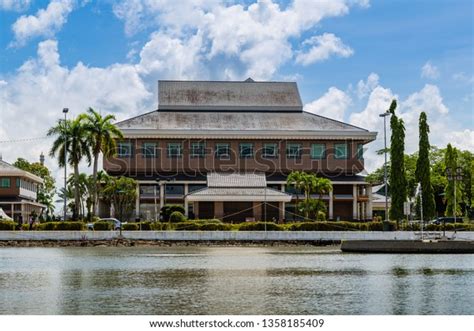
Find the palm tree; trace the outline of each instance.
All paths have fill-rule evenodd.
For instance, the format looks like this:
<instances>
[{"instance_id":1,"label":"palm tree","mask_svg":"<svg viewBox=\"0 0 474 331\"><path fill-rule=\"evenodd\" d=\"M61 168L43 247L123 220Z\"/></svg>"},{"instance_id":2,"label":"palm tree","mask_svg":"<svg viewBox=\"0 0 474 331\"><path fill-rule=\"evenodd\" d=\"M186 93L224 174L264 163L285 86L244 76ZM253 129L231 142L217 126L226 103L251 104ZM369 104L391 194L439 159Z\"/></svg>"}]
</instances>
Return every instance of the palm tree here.
<instances>
[{"instance_id":1,"label":"palm tree","mask_svg":"<svg viewBox=\"0 0 474 331\"><path fill-rule=\"evenodd\" d=\"M98 161L99 155L102 151L104 157L110 157L116 155L116 139L123 139L123 134L112 122L116 117L112 115L108 115L104 117L92 108L88 108L87 114L82 115L85 121L85 127L87 131L91 152L93 159L93 171L92 180L95 184L92 188L92 208L94 215L97 214L97 209L98 187L97 183Z\"/></svg>"},{"instance_id":2,"label":"palm tree","mask_svg":"<svg viewBox=\"0 0 474 331\"><path fill-rule=\"evenodd\" d=\"M302 171L293 171L288 175L287 180L287 185L293 186L296 192L296 206L295 211L299 210L298 209L299 201L299 193L304 186L304 181L305 173Z\"/></svg>"},{"instance_id":3,"label":"palm tree","mask_svg":"<svg viewBox=\"0 0 474 331\"><path fill-rule=\"evenodd\" d=\"M87 137L87 133L83 119L80 115L78 118L71 120L59 120L55 127L50 128L47 135L50 136L57 136L50 151L50 156L54 158L57 154L58 159L58 163L60 167L66 166L64 158L67 149L67 154L68 158L67 163L74 168L75 183L79 183L79 163L85 158L89 165L91 161L91 154L89 148ZM74 202L73 219L77 220L79 208L80 194L77 186L74 193Z\"/></svg>"},{"instance_id":4,"label":"palm tree","mask_svg":"<svg viewBox=\"0 0 474 331\"><path fill-rule=\"evenodd\" d=\"M312 184L312 191L317 194L319 194L319 198L321 201L324 194L328 194L333 189L332 184L330 180L326 178L315 177L315 179Z\"/></svg>"}]
</instances>

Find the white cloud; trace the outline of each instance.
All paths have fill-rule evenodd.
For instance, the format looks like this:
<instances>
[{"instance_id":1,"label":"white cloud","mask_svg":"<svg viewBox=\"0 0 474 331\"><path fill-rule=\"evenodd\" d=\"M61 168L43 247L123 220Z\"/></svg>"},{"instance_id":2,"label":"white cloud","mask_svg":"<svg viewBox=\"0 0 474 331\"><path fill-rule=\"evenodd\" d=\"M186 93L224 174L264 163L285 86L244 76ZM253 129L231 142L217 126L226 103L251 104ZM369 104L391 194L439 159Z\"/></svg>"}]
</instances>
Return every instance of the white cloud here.
<instances>
[{"instance_id":1,"label":"white cloud","mask_svg":"<svg viewBox=\"0 0 474 331\"><path fill-rule=\"evenodd\" d=\"M202 41L199 35L194 35L190 38L186 40L178 38L173 38L166 34L158 32L152 35L150 41L147 42L140 52L140 61L138 65L141 74L146 75L152 75L156 78L158 74L165 79L172 79L178 77L181 79L190 79L200 77L200 64L202 60L200 52Z\"/></svg>"},{"instance_id":2,"label":"white cloud","mask_svg":"<svg viewBox=\"0 0 474 331\"><path fill-rule=\"evenodd\" d=\"M317 99L312 102L305 105L303 110L310 112L323 116L337 120L343 121L345 113L352 101L350 97L344 92L332 86L321 98Z\"/></svg>"},{"instance_id":3,"label":"white cloud","mask_svg":"<svg viewBox=\"0 0 474 331\"><path fill-rule=\"evenodd\" d=\"M156 101L147 89L134 65L114 64L104 68L89 67L79 62L70 69L61 65L56 40L47 40L39 44L36 57L25 62L13 76L5 78L5 83L0 83L0 140L9 140L34 137L44 137L47 131L62 115L61 111L63 107L69 107L70 112L69 116L74 116L84 111L90 106L103 113L111 113L116 115L119 120L156 108ZM30 142L0 144L0 151L6 161L13 161L18 157L24 157L30 160L37 160L41 152L48 154L51 144L51 138ZM56 161L47 157L47 165L60 177Z\"/></svg>"},{"instance_id":4,"label":"white cloud","mask_svg":"<svg viewBox=\"0 0 474 331\"><path fill-rule=\"evenodd\" d=\"M459 82L464 83L470 84L474 84L474 76L470 76L467 74L463 72L459 72L452 75L452 79Z\"/></svg>"},{"instance_id":5,"label":"white cloud","mask_svg":"<svg viewBox=\"0 0 474 331\"><path fill-rule=\"evenodd\" d=\"M445 147L449 142L461 149L474 150L474 130L470 129L463 129L462 124L454 121L449 115L449 109L444 103L439 89L436 85L426 84L421 90L413 92L405 100L398 100L398 106L396 113L404 120L406 131L406 139L405 141L406 153L412 153L418 150L418 126L419 116L422 111L427 114L428 122L430 129L430 144L441 147ZM383 159L374 152L383 148L383 119L378 115L388 109L392 99L400 99L389 89L378 85L370 92L367 105L363 111L351 114L349 122L354 125L378 132L377 140L368 145L368 150L365 156L366 163L366 168L370 171L375 169L383 164ZM390 134L389 121L387 118L387 144L390 144Z\"/></svg>"},{"instance_id":6,"label":"white cloud","mask_svg":"<svg viewBox=\"0 0 474 331\"><path fill-rule=\"evenodd\" d=\"M158 28L152 35L153 40L158 34L162 39L173 40L179 44L177 53L187 53L196 55L194 60L195 72L202 72L203 67L207 68L207 76L217 79L240 79L250 76L258 80L271 79L282 65L294 57L294 52L291 39L300 37L302 33L318 25L323 18L346 15L349 11L349 7L353 5L367 6L367 1L336 0L326 1L295 0L283 9L276 1L262 0L247 6L226 1L214 0L174 1L170 0L148 1L129 0L120 2L114 5L114 14L124 21L126 34L131 35L143 29ZM320 56L328 57L334 55L346 56L352 50L329 35L320 36L328 53ZM151 40L147 46L148 52L159 53L162 51L150 49L160 46ZM178 69L174 72L192 72L186 63L186 70ZM208 66L210 61L219 65Z\"/></svg>"},{"instance_id":7,"label":"white cloud","mask_svg":"<svg viewBox=\"0 0 474 331\"><path fill-rule=\"evenodd\" d=\"M351 56L354 52L351 48L343 43L340 38L331 33L325 33L322 35L314 36L304 41L302 45L307 45L311 46L309 50L305 51L301 51L297 54L296 58L296 62L304 65L308 65L313 63L322 61L327 60L330 56L335 55L343 57L347 57Z\"/></svg>"},{"instance_id":8,"label":"white cloud","mask_svg":"<svg viewBox=\"0 0 474 331\"><path fill-rule=\"evenodd\" d=\"M434 80L435 79L439 78L440 74L438 69L437 67L433 65L428 61L424 65L421 69L421 77Z\"/></svg>"},{"instance_id":9,"label":"white cloud","mask_svg":"<svg viewBox=\"0 0 474 331\"><path fill-rule=\"evenodd\" d=\"M0 0L0 10L11 11L15 11L19 12L28 9L31 3L31 0Z\"/></svg>"},{"instance_id":10,"label":"white cloud","mask_svg":"<svg viewBox=\"0 0 474 331\"><path fill-rule=\"evenodd\" d=\"M371 73L368 77L366 81L360 80L357 85L357 94L359 99L361 99L365 97L375 89L379 84L379 76L375 73Z\"/></svg>"},{"instance_id":11,"label":"white cloud","mask_svg":"<svg viewBox=\"0 0 474 331\"><path fill-rule=\"evenodd\" d=\"M420 110L424 111L428 113L433 113L445 114L449 112L448 108L444 105L442 97L438 87L435 85L427 84L418 92L416 92L409 96L402 106L413 110Z\"/></svg>"},{"instance_id":12,"label":"white cloud","mask_svg":"<svg viewBox=\"0 0 474 331\"><path fill-rule=\"evenodd\" d=\"M74 6L74 0L55 0L50 2L46 9L39 9L36 14L28 16L24 15L17 19L15 23L12 25L12 29L15 39L10 45L18 47L24 45L30 39L41 36L44 37L51 37L58 31L59 31L66 21Z\"/></svg>"}]
</instances>

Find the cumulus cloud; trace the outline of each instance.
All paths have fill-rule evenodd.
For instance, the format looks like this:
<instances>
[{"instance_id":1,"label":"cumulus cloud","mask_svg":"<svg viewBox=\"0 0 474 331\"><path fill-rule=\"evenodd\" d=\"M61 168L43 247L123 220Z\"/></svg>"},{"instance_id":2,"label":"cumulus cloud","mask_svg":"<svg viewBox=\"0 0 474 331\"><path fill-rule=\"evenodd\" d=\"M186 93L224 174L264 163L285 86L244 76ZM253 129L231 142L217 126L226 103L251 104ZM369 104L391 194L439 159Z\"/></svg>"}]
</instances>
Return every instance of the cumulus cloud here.
<instances>
[{"instance_id":1,"label":"cumulus cloud","mask_svg":"<svg viewBox=\"0 0 474 331\"><path fill-rule=\"evenodd\" d=\"M16 11L18 12L23 11L28 9L31 3L31 0L0 0L0 10L11 11Z\"/></svg>"},{"instance_id":2,"label":"cumulus cloud","mask_svg":"<svg viewBox=\"0 0 474 331\"><path fill-rule=\"evenodd\" d=\"M301 51L297 54L296 58L296 62L304 65L308 65L317 62L323 61L328 59L332 55L337 55L343 57L349 57L354 53L352 49L348 46L343 43L340 38L331 33L324 33L323 35L315 36L311 38L304 41L302 45L310 46L309 50L305 51Z\"/></svg>"},{"instance_id":3,"label":"cumulus cloud","mask_svg":"<svg viewBox=\"0 0 474 331\"><path fill-rule=\"evenodd\" d=\"M410 94L407 98L400 100L400 98L389 89L377 84L372 90L369 95L367 105L363 111L352 113L349 119L350 123L379 133L376 141L368 145L368 150L365 156L366 166L369 171L381 166L384 163L381 157L376 155L376 151L383 148L383 119L378 115L388 109L392 99L398 99L398 106L396 113L404 120L406 131L406 139L405 144L407 153L412 153L418 150L418 124L419 116L422 111L426 113L431 130L430 139L430 143L440 147L445 147L449 142L461 149L473 150L473 142L474 130L468 129L462 129L461 125L453 120L449 115L449 108L444 104L441 92L436 85L427 84L421 89ZM388 144L390 140L390 132L388 118L387 120L387 140Z\"/></svg>"},{"instance_id":4,"label":"cumulus cloud","mask_svg":"<svg viewBox=\"0 0 474 331\"><path fill-rule=\"evenodd\" d=\"M421 109L426 112L435 114L433 113L445 114L449 112L448 108L444 105L442 97L438 87L430 84L426 84L419 92L416 92L409 96L406 101L403 102L403 107L415 110L417 109Z\"/></svg>"},{"instance_id":5,"label":"cumulus cloud","mask_svg":"<svg viewBox=\"0 0 474 331\"><path fill-rule=\"evenodd\" d=\"M421 69L421 77L424 78L431 79L433 80L439 78L440 74L438 69L437 67L433 65L428 61L424 65Z\"/></svg>"},{"instance_id":6,"label":"cumulus cloud","mask_svg":"<svg viewBox=\"0 0 474 331\"><path fill-rule=\"evenodd\" d=\"M9 45L17 47L22 46L29 40L35 37L50 37L60 30L67 20L67 18L73 9L74 5L74 0L54 0L49 3L46 9L39 9L36 14L28 16L24 15L17 19L15 23L12 26L15 40Z\"/></svg>"},{"instance_id":7,"label":"cumulus cloud","mask_svg":"<svg viewBox=\"0 0 474 331\"><path fill-rule=\"evenodd\" d=\"M361 99L369 95L379 84L379 76L375 73L371 73L368 77L366 81L360 80L357 85L357 95L359 99Z\"/></svg>"},{"instance_id":8,"label":"cumulus cloud","mask_svg":"<svg viewBox=\"0 0 474 331\"><path fill-rule=\"evenodd\" d=\"M186 69L176 71L186 73L193 71L202 73L202 67L207 68L207 76L219 79L238 79L250 76L258 80L270 79L283 64L294 58L295 51L290 40L300 37L302 33L318 25L323 18L341 16L347 14L350 7L355 5L366 6L368 1L339 0L325 1L295 0L283 8L276 2L269 0L262 0L249 5L217 0L175 1L168 0L150 1L127 0L114 4L114 12L117 17L124 21L126 34L131 35L143 29L157 28L147 46L149 53L160 53L159 45L153 42L157 37L179 43L178 54L183 52L195 55L194 62L195 70L186 65ZM326 34L307 41L308 54L301 53L300 59L309 58L301 63L307 63L335 55L346 56L353 51L332 34ZM211 61L218 66L206 66Z\"/></svg>"},{"instance_id":9,"label":"cumulus cloud","mask_svg":"<svg viewBox=\"0 0 474 331\"><path fill-rule=\"evenodd\" d=\"M35 137L44 137L47 131L62 115L61 111L63 107L69 107L70 112L69 116L74 116L84 111L90 106L101 112L115 114L119 120L156 108L154 97L147 89L134 65L114 64L104 68L89 67L80 62L70 69L62 66L58 52L56 40L47 40L39 44L36 57L25 62L12 77L7 77L5 83L0 84L0 140L11 140ZM37 160L41 152L48 153L51 145L51 139L43 139L33 142L0 144L0 151L6 160L13 161L18 157L24 157L31 160ZM47 158L47 165L59 174L56 162Z\"/></svg>"},{"instance_id":10,"label":"cumulus cloud","mask_svg":"<svg viewBox=\"0 0 474 331\"><path fill-rule=\"evenodd\" d=\"M337 120L343 121L345 113L352 101L349 95L342 91L332 86L322 97L313 101L309 103L304 106L304 110L310 112L323 116Z\"/></svg>"}]
</instances>

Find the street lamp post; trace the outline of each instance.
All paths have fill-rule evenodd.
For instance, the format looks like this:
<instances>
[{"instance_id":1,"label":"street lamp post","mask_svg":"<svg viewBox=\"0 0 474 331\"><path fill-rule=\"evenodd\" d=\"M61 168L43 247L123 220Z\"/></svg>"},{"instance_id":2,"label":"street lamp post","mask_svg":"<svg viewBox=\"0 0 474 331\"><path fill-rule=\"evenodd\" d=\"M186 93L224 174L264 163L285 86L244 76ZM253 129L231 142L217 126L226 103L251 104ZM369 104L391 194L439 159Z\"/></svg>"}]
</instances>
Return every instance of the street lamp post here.
<instances>
[{"instance_id":1,"label":"street lamp post","mask_svg":"<svg viewBox=\"0 0 474 331\"><path fill-rule=\"evenodd\" d=\"M456 201L457 203L456 194L457 189L456 182L457 181L462 181L463 177L462 168L457 166L454 170L449 167L447 167L446 170L447 178L449 181L453 181L454 196L454 200L453 215L455 223L456 223L456 216L457 218L456 212L457 206Z\"/></svg>"},{"instance_id":2,"label":"street lamp post","mask_svg":"<svg viewBox=\"0 0 474 331\"><path fill-rule=\"evenodd\" d=\"M69 110L68 108L63 108L62 112L64 113L64 165L64 208L63 221L66 221L67 207L67 138L66 134L67 134L66 130L67 122L67 114Z\"/></svg>"},{"instance_id":3,"label":"street lamp post","mask_svg":"<svg viewBox=\"0 0 474 331\"><path fill-rule=\"evenodd\" d=\"M384 160L385 158L384 165L384 183L385 189L384 187L385 199L385 221L388 222L388 202L387 171L387 150L386 129L386 117L391 115L392 114L388 111L384 112L386 113L380 114L378 116L383 117L384 121Z\"/></svg>"}]
</instances>

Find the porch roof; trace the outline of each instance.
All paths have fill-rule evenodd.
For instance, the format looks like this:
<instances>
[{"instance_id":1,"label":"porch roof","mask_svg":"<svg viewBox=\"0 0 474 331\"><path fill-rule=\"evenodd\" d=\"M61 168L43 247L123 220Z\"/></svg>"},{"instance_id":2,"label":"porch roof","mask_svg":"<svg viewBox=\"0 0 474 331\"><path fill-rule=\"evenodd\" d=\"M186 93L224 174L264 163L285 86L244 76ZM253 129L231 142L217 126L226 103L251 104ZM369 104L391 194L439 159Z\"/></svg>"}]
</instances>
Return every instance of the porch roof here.
<instances>
[{"instance_id":1,"label":"porch roof","mask_svg":"<svg viewBox=\"0 0 474 331\"><path fill-rule=\"evenodd\" d=\"M262 202L266 201L269 202L291 202L292 196L286 193L270 188L254 188L248 187L244 188L240 187L209 187L191 193L186 195L185 199L190 202L199 201L211 201L228 202L226 201L241 202L255 201Z\"/></svg>"}]
</instances>

